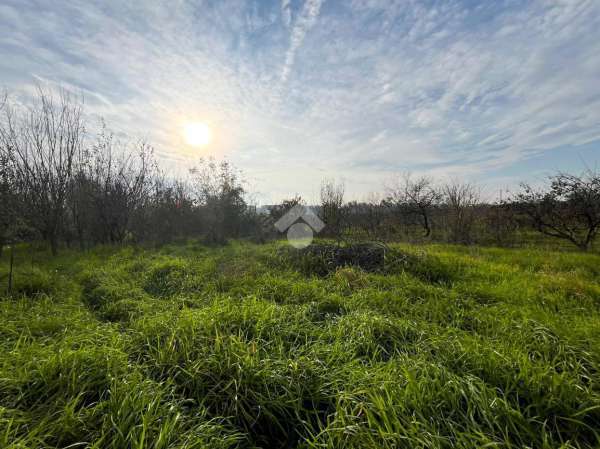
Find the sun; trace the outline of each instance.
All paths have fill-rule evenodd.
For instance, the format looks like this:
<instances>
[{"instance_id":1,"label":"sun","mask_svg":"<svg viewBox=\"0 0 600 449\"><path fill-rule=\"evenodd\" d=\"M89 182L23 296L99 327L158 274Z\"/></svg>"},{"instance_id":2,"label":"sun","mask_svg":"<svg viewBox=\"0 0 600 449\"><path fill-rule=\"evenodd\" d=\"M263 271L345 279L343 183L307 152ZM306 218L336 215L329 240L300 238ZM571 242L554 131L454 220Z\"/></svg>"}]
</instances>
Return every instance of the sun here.
<instances>
[{"instance_id":1,"label":"sun","mask_svg":"<svg viewBox=\"0 0 600 449\"><path fill-rule=\"evenodd\" d=\"M185 125L184 130L184 136L187 143L192 146L199 147L206 146L211 142L212 138L212 133L210 127L206 123L198 122L193 122Z\"/></svg>"}]
</instances>

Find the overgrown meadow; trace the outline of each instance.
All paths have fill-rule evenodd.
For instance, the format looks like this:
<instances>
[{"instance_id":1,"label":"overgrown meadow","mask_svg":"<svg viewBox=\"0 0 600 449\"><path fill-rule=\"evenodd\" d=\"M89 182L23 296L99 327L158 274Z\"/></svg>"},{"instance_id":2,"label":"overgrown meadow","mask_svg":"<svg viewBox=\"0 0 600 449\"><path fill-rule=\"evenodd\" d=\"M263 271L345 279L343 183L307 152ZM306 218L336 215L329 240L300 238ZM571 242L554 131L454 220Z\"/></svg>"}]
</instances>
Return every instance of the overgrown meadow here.
<instances>
[{"instance_id":1,"label":"overgrown meadow","mask_svg":"<svg viewBox=\"0 0 600 449\"><path fill-rule=\"evenodd\" d=\"M544 448L598 447L600 443L600 255L528 249L487 249L474 247L393 245L384 269L369 273L353 266L322 273L316 261L301 259L285 244L255 245L241 242L214 249L193 242L156 249L101 247L86 253L66 252L54 259L25 247L16 250L13 292L0 298L0 448L440 448L521 447ZM8 254L3 255L0 277L8 272Z\"/></svg>"}]
</instances>

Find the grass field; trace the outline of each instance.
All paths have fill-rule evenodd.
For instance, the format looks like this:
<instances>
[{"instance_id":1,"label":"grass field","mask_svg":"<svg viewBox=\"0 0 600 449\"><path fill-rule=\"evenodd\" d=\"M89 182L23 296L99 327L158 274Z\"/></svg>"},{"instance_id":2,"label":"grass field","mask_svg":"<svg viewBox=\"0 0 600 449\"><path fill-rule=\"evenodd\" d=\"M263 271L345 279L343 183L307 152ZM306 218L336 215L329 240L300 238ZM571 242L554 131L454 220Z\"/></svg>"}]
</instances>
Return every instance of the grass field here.
<instances>
[{"instance_id":1,"label":"grass field","mask_svg":"<svg viewBox=\"0 0 600 449\"><path fill-rule=\"evenodd\" d=\"M103 247L87 253L65 253L54 260L22 249L17 254L13 295L0 298L0 447L21 448L63 447L126 448L364 448L596 447L600 446L600 255L525 249L511 250L472 247L395 245L395 252L409 255L406 264L390 259L381 273L366 273L356 268L344 268L323 277L311 275L310 264L299 265L281 243L258 246L239 242L219 249L193 243L154 250ZM6 274L8 262L4 255L0 275Z\"/></svg>"}]
</instances>

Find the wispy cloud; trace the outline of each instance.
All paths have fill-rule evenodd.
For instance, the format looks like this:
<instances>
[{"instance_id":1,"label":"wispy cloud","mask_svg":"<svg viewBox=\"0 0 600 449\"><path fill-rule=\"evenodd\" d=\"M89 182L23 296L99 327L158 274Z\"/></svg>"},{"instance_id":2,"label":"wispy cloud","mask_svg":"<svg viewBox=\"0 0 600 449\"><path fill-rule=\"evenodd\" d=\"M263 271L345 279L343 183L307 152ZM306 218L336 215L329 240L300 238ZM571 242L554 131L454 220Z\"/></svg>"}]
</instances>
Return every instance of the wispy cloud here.
<instances>
[{"instance_id":1,"label":"wispy cloud","mask_svg":"<svg viewBox=\"0 0 600 449\"><path fill-rule=\"evenodd\" d=\"M281 76L282 82L286 82L289 76L295 61L297 50L302 44L308 32L314 25L319 15L319 14L323 0L306 0L304 4L303 8L292 29L290 39L290 44L285 56L285 61ZM288 3L288 11L289 9L289 1Z\"/></svg>"},{"instance_id":2,"label":"wispy cloud","mask_svg":"<svg viewBox=\"0 0 600 449\"><path fill-rule=\"evenodd\" d=\"M557 154L574 154L584 145L599 145L584 154L600 158L600 3L595 0L509 2L358 0L345 2L310 0L221 0L127 3L119 1L57 0L48 4L26 0L3 0L0 13L0 84L27 95L37 80L64 86L84 94L88 112L94 117L102 117L120 133L152 140L163 163L175 170L185 170L198 155L182 142L181 125L187 120L207 120L214 129L215 143L206 151L227 156L244 168L261 192L273 192L274 198L296 192L310 196L322 176L336 176L354 180L347 189L357 196L379 189L382 180L394 171L409 170L474 177L489 182L495 178L504 180L532 158L539 164ZM575 156L560 161L579 161Z\"/></svg>"},{"instance_id":3,"label":"wispy cloud","mask_svg":"<svg viewBox=\"0 0 600 449\"><path fill-rule=\"evenodd\" d=\"M292 16L291 11L291 0L282 0L281 3L281 12L283 24L287 27L290 27L291 23Z\"/></svg>"}]
</instances>

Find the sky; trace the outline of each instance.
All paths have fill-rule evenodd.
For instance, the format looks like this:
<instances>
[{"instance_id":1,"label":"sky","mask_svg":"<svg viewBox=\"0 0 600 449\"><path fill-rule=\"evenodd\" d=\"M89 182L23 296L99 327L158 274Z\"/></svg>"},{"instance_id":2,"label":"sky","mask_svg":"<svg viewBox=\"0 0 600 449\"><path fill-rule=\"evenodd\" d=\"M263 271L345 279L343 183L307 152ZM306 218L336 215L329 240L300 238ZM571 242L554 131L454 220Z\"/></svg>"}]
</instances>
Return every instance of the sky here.
<instances>
[{"instance_id":1,"label":"sky","mask_svg":"<svg viewBox=\"0 0 600 449\"><path fill-rule=\"evenodd\" d=\"M175 175L183 174L201 157L226 158L242 170L259 203L270 203L297 194L314 201L322 178L333 178L344 182L348 199L365 199L403 172L477 182L489 191L516 187L520 181L538 182L555 170L578 171L600 165L600 0L483 1L467 0L194 0L128 2L121 0L0 0L0 84L18 101L26 101L38 85L65 89L82 96L90 123L104 122L123 139L145 139L154 145L160 164ZM182 129L190 122L208 123L213 135L212 143L200 149L186 144Z\"/></svg>"}]
</instances>

